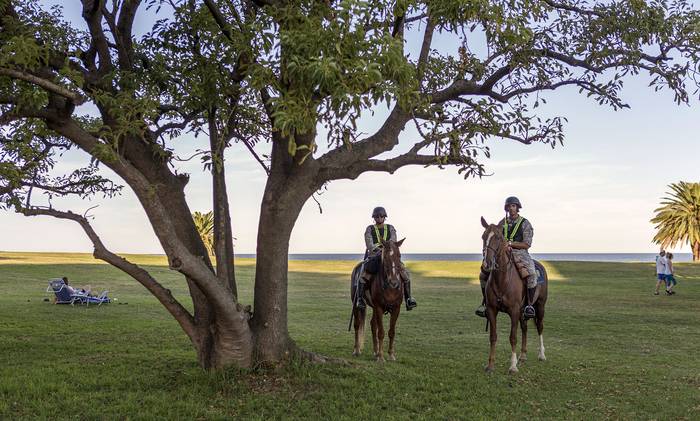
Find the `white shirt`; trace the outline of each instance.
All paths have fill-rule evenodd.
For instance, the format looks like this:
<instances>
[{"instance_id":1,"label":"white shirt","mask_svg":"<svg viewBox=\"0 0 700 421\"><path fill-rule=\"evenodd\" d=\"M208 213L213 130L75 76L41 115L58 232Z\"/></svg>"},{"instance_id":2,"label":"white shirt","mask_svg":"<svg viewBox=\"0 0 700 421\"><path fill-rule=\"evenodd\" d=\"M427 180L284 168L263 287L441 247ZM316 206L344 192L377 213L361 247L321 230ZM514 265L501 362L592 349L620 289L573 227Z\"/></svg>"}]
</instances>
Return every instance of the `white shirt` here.
<instances>
[{"instance_id":1,"label":"white shirt","mask_svg":"<svg viewBox=\"0 0 700 421\"><path fill-rule=\"evenodd\" d=\"M657 274L666 274L667 272L667 258L664 256L657 256L656 259L656 270Z\"/></svg>"},{"instance_id":2,"label":"white shirt","mask_svg":"<svg viewBox=\"0 0 700 421\"><path fill-rule=\"evenodd\" d=\"M663 273L666 275L672 275L672 263L666 257L665 260L665 268Z\"/></svg>"}]
</instances>

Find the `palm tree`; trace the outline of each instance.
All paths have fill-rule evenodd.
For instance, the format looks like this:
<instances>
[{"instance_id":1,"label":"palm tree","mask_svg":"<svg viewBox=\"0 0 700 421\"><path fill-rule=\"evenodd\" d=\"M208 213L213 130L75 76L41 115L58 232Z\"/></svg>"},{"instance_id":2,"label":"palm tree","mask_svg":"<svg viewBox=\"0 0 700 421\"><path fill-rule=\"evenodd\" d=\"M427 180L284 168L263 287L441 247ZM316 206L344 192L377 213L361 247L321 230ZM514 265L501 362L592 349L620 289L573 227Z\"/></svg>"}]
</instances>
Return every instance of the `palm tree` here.
<instances>
[{"instance_id":1,"label":"palm tree","mask_svg":"<svg viewBox=\"0 0 700 421\"><path fill-rule=\"evenodd\" d=\"M653 240L664 248L669 247L673 248L678 244L690 243L692 249L693 261L700 261L700 183L681 182L673 183L669 186L674 192L668 192L669 196L662 199L661 206L655 210L656 216L650 221L656 224L658 231Z\"/></svg>"},{"instance_id":2,"label":"palm tree","mask_svg":"<svg viewBox=\"0 0 700 421\"><path fill-rule=\"evenodd\" d=\"M212 255L214 254L214 246L213 225L214 227L213 211L211 211L206 213L196 212L192 214L195 225L198 232L209 254Z\"/></svg>"}]
</instances>

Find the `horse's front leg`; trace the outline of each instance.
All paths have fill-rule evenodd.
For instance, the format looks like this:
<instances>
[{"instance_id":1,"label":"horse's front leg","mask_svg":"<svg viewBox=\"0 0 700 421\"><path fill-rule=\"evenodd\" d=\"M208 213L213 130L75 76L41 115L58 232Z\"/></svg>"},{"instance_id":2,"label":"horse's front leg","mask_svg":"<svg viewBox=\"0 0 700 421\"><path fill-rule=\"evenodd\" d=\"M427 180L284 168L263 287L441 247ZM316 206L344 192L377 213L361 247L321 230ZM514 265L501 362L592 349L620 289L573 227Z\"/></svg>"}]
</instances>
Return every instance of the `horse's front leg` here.
<instances>
[{"instance_id":1,"label":"horse's front leg","mask_svg":"<svg viewBox=\"0 0 700 421\"><path fill-rule=\"evenodd\" d=\"M521 317L520 322L521 330L522 332L521 351L520 355L518 359L519 363L521 363L527 360L527 331L528 329L527 324L527 320L523 317Z\"/></svg>"},{"instance_id":2,"label":"horse's front leg","mask_svg":"<svg viewBox=\"0 0 700 421\"><path fill-rule=\"evenodd\" d=\"M383 319L383 311L377 311L377 319L376 323L377 327L377 345L378 352L377 350L376 360L379 362L384 362L385 360L383 353L383 341L385 333L384 334Z\"/></svg>"},{"instance_id":3,"label":"horse's front leg","mask_svg":"<svg viewBox=\"0 0 700 421\"><path fill-rule=\"evenodd\" d=\"M399 316L401 308L399 304L396 309L391 313L390 320L390 324L388 333L389 339L389 358L392 362L396 360L395 343L394 341L395 337L395 329L398 317Z\"/></svg>"},{"instance_id":4,"label":"horse's front leg","mask_svg":"<svg viewBox=\"0 0 700 421\"><path fill-rule=\"evenodd\" d=\"M511 364L509 370L509 374L518 373L517 363L518 361L516 352L517 342L517 328L519 320L519 311L514 312L516 313L511 312L510 315L511 323L510 338L509 336L511 347Z\"/></svg>"},{"instance_id":5,"label":"horse's front leg","mask_svg":"<svg viewBox=\"0 0 700 421\"><path fill-rule=\"evenodd\" d=\"M489 326L490 332L489 338L490 340L490 347L488 361L487 365L485 368L486 373L491 373L494 371L495 355L496 346L497 340L497 329L496 318L497 314L496 310L489 307L487 307L487 318Z\"/></svg>"}]
</instances>

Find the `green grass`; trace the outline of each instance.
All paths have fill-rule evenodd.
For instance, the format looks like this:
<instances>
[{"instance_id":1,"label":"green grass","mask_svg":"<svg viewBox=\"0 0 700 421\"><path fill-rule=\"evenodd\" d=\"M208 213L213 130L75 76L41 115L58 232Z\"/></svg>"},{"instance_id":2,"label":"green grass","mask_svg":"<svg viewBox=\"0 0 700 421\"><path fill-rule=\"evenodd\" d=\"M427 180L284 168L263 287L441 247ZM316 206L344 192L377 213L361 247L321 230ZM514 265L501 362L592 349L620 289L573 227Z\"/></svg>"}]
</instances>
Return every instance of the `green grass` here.
<instances>
[{"instance_id":1,"label":"green grass","mask_svg":"<svg viewBox=\"0 0 700 421\"><path fill-rule=\"evenodd\" d=\"M546 363L537 361L536 331L531 323L529 358L516 375L507 375L509 352L506 315L500 317L496 372L489 376L483 372L489 346L483 320L472 315L480 300L477 262L407 262L414 276L414 294L420 305L415 311L402 313L397 328L398 361L379 364L372 361L369 331L364 356L352 358L353 335L346 331L349 314L348 276L353 262L290 262L289 303L290 332L299 345L306 349L351 361L349 366L295 364L279 371L205 373L197 367L193 349L173 319L138 283L88 255L48 253L0 253L0 419L96 418L123 419L479 419L556 418L561 419L700 419L699 301L700 291L700 265L676 263L679 283L677 296L653 296L653 264L547 262L551 281L545 328ZM94 290L109 289L119 304L90 308L52 305L43 301L47 278L67 275L74 285L90 284ZM186 297L186 288L178 275L168 269L163 256L130 256L180 297ZM237 274L243 303L251 303L253 260L238 259Z\"/></svg>"}]
</instances>

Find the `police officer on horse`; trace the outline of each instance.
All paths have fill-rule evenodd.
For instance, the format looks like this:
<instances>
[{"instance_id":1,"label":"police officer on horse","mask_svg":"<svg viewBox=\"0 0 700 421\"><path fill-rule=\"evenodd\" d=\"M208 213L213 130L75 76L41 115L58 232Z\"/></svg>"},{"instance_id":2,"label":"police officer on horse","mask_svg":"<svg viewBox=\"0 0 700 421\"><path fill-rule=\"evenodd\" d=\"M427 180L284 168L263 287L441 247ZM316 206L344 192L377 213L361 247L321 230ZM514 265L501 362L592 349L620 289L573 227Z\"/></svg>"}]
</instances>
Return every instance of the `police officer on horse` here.
<instances>
[{"instance_id":1,"label":"police officer on horse","mask_svg":"<svg viewBox=\"0 0 700 421\"><path fill-rule=\"evenodd\" d=\"M527 304L524 309L523 313L526 319L535 317L535 310L532 305L537 285L537 274L533 260L528 251L532 244L533 234L533 228L530 222L518 214L522 206L517 197L512 196L507 198L504 205L504 209L507 213L505 218L499 223L503 228L504 237L508 244L509 250L513 255L516 260L523 262L527 270L528 274L526 279L527 283ZM482 291L482 303L475 312L479 316L486 317L485 310L485 289L489 274L483 271L483 266L479 277Z\"/></svg>"},{"instance_id":2,"label":"police officer on horse","mask_svg":"<svg viewBox=\"0 0 700 421\"><path fill-rule=\"evenodd\" d=\"M387 216L386 210L382 207L375 207L372 214L375 224L367 226L364 236L366 247L363 271L358 283L356 307L362 309L366 308L366 304L364 300L364 293L366 284L371 280L372 273L367 269L371 267L378 267L381 256L382 242L390 240L397 242L397 237L396 230L392 225L383 223ZM411 296L411 284L410 273L402 263L400 270L400 276L403 282L406 309L409 311L417 306L417 302Z\"/></svg>"}]
</instances>

